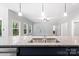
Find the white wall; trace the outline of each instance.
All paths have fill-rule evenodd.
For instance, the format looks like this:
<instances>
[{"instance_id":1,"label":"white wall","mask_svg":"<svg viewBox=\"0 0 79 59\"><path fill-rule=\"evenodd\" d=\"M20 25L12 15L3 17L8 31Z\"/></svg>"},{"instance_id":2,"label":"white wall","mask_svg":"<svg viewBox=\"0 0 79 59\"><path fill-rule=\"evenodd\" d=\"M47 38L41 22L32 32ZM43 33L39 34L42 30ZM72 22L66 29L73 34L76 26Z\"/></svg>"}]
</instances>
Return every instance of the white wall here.
<instances>
[{"instance_id":1,"label":"white wall","mask_svg":"<svg viewBox=\"0 0 79 59\"><path fill-rule=\"evenodd\" d=\"M8 21L8 28L9 26L8 31L9 36L12 36L8 38L11 40L9 40L11 44L15 44L20 41L22 35L24 37L25 36L32 35L32 32L30 35L29 33L25 35L23 31L24 29L24 27L23 27L25 23L29 25L27 26L32 25L33 27L33 23L26 18L22 16L23 17L17 16L19 15L15 12L11 10L9 10L8 13L9 18ZM12 29L13 25L12 22L15 21L16 21L20 23L20 29L19 27L20 31L19 33L21 33L17 36L13 36L13 35L12 31L13 33ZM23 39L23 38L22 37L22 39Z\"/></svg>"},{"instance_id":2,"label":"white wall","mask_svg":"<svg viewBox=\"0 0 79 59\"><path fill-rule=\"evenodd\" d=\"M53 29L53 23L49 22L44 22L46 23L35 23L33 26L33 35L53 35L53 31L52 33ZM56 35L59 36L72 36L72 20L68 20L70 21L61 22L63 23L54 24L56 27Z\"/></svg>"},{"instance_id":3,"label":"white wall","mask_svg":"<svg viewBox=\"0 0 79 59\"><path fill-rule=\"evenodd\" d=\"M72 20L61 23L57 25L57 35L60 36L72 36L72 21L70 21Z\"/></svg>"},{"instance_id":4,"label":"white wall","mask_svg":"<svg viewBox=\"0 0 79 59\"><path fill-rule=\"evenodd\" d=\"M72 20L71 20L67 22L68 24L67 28L68 30L68 35L66 36L72 36Z\"/></svg>"},{"instance_id":5,"label":"white wall","mask_svg":"<svg viewBox=\"0 0 79 59\"><path fill-rule=\"evenodd\" d=\"M33 24L33 35L53 35L53 23L49 22L43 22L41 23L37 23Z\"/></svg>"},{"instance_id":6,"label":"white wall","mask_svg":"<svg viewBox=\"0 0 79 59\"><path fill-rule=\"evenodd\" d=\"M18 21L20 24L20 32L21 30L20 34L21 36L25 35L23 33L23 24L25 23L29 25L27 26L32 25L34 24L26 18L24 17L20 17L16 14L18 13L13 12L15 11L9 10L8 14L9 12L9 19L8 23L9 21L8 27L9 25L9 36L12 36L12 21L15 20L13 21ZM28 33L28 35L29 35L29 34Z\"/></svg>"},{"instance_id":7,"label":"white wall","mask_svg":"<svg viewBox=\"0 0 79 59\"><path fill-rule=\"evenodd\" d=\"M34 24L29 20L24 17L18 17L16 13L10 10L2 4L0 4L0 19L1 19L3 24L2 25L2 36L0 38L0 45L6 44L5 45L9 43L10 43L10 42L12 38L9 38L9 36L12 36L12 20L18 21L21 22L21 36L24 35L23 32L23 23L27 23L28 25L32 24L30 25ZM29 33L29 35L30 35L30 34Z\"/></svg>"},{"instance_id":8,"label":"white wall","mask_svg":"<svg viewBox=\"0 0 79 59\"><path fill-rule=\"evenodd\" d=\"M61 36L61 24L57 24L56 26L57 36Z\"/></svg>"},{"instance_id":9,"label":"white wall","mask_svg":"<svg viewBox=\"0 0 79 59\"><path fill-rule=\"evenodd\" d=\"M78 26L79 20L79 14L78 16L75 16L77 17L72 20L72 36L79 36L79 29L78 31L79 27L79 24Z\"/></svg>"},{"instance_id":10,"label":"white wall","mask_svg":"<svg viewBox=\"0 0 79 59\"><path fill-rule=\"evenodd\" d=\"M67 36L68 34L68 23L66 22L64 23L62 23L61 26L61 36Z\"/></svg>"},{"instance_id":11,"label":"white wall","mask_svg":"<svg viewBox=\"0 0 79 59\"><path fill-rule=\"evenodd\" d=\"M2 5L0 3L0 18L2 18L2 23L3 21L2 28L3 26L2 31L3 32L1 37L0 38L0 44L7 44L8 38L7 40L8 36L8 8L6 8Z\"/></svg>"}]
</instances>

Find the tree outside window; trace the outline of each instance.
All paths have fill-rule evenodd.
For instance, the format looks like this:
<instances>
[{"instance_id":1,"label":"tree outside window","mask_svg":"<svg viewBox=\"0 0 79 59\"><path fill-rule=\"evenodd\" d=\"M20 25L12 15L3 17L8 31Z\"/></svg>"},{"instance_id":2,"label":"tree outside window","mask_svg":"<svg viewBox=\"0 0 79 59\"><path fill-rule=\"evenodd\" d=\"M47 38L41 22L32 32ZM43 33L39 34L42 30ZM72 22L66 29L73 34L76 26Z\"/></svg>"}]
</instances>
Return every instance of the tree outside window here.
<instances>
[{"instance_id":1,"label":"tree outside window","mask_svg":"<svg viewBox=\"0 0 79 59\"><path fill-rule=\"evenodd\" d=\"M17 22L13 22L13 36L15 36L19 35L19 23Z\"/></svg>"},{"instance_id":2,"label":"tree outside window","mask_svg":"<svg viewBox=\"0 0 79 59\"><path fill-rule=\"evenodd\" d=\"M28 27L27 29L28 25L27 27L28 24L24 24L24 34L27 34L27 31Z\"/></svg>"}]
</instances>

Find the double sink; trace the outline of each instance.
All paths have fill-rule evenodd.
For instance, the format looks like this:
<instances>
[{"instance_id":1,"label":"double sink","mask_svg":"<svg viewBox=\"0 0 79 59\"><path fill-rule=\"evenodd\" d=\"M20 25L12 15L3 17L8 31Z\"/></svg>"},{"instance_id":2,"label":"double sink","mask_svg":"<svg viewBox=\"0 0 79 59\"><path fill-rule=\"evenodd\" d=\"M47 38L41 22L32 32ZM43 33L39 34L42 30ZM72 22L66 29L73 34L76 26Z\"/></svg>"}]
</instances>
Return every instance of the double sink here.
<instances>
[{"instance_id":1,"label":"double sink","mask_svg":"<svg viewBox=\"0 0 79 59\"><path fill-rule=\"evenodd\" d=\"M30 43L59 43L59 39L58 41L57 38L32 38L30 41Z\"/></svg>"}]
</instances>

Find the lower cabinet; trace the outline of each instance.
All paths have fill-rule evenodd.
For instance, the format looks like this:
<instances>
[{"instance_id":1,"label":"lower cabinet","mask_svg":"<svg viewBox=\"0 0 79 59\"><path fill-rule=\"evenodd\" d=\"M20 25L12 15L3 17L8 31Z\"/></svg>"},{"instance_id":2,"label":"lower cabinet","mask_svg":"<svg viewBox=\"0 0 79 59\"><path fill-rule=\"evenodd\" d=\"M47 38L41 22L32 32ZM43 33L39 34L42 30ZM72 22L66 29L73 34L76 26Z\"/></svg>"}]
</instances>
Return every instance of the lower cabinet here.
<instances>
[{"instance_id":1,"label":"lower cabinet","mask_svg":"<svg viewBox=\"0 0 79 59\"><path fill-rule=\"evenodd\" d=\"M0 53L0 56L16 56L16 53Z\"/></svg>"},{"instance_id":2,"label":"lower cabinet","mask_svg":"<svg viewBox=\"0 0 79 59\"><path fill-rule=\"evenodd\" d=\"M17 48L0 48L0 56L16 56L17 54Z\"/></svg>"}]
</instances>

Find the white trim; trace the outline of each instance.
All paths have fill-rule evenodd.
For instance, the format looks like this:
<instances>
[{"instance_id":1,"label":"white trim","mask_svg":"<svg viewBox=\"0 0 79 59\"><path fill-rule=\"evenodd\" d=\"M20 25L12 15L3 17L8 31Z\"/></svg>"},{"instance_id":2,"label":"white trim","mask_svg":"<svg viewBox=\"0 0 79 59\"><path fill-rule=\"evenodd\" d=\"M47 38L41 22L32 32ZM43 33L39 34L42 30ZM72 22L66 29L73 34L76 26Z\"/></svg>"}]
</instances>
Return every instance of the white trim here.
<instances>
[{"instance_id":1,"label":"white trim","mask_svg":"<svg viewBox=\"0 0 79 59\"><path fill-rule=\"evenodd\" d=\"M32 34L32 25L28 25L31 27L31 32L28 34ZM29 27L27 28L29 29ZM27 31L29 32L29 30Z\"/></svg>"},{"instance_id":2,"label":"white trim","mask_svg":"<svg viewBox=\"0 0 79 59\"><path fill-rule=\"evenodd\" d=\"M13 29L19 29L19 35L15 35L17 36L21 36L21 28L20 30L21 26L21 23L19 21L13 20L12 21L12 36L13 34ZM18 28L13 28L13 22L15 22L19 24Z\"/></svg>"},{"instance_id":3,"label":"white trim","mask_svg":"<svg viewBox=\"0 0 79 59\"><path fill-rule=\"evenodd\" d=\"M21 36L21 22L17 22L19 23L19 36Z\"/></svg>"},{"instance_id":4,"label":"white trim","mask_svg":"<svg viewBox=\"0 0 79 59\"><path fill-rule=\"evenodd\" d=\"M60 34L62 37L62 24L59 26L61 26L60 31L61 29L61 34Z\"/></svg>"},{"instance_id":5,"label":"white trim","mask_svg":"<svg viewBox=\"0 0 79 59\"><path fill-rule=\"evenodd\" d=\"M79 20L72 20L72 27L71 32L72 30L72 36L74 36L74 24L75 22L79 22Z\"/></svg>"},{"instance_id":6,"label":"white trim","mask_svg":"<svg viewBox=\"0 0 79 59\"><path fill-rule=\"evenodd\" d=\"M64 30L68 31L68 24L69 23L65 22L61 24L61 36L67 36L68 34L68 32L65 33L67 34L63 34L63 28L62 28L64 24L66 29Z\"/></svg>"},{"instance_id":7,"label":"white trim","mask_svg":"<svg viewBox=\"0 0 79 59\"><path fill-rule=\"evenodd\" d=\"M25 23L23 24L23 28L25 24L26 25L27 33L25 34L24 33L24 27L23 30L23 34L25 35L27 35L28 33L28 25L29 24Z\"/></svg>"},{"instance_id":8,"label":"white trim","mask_svg":"<svg viewBox=\"0 0 79 59\"><path fill-rule=\"evenodd\" d=\"M72 28L71 31L73 37L74 35L74 23L73 25L74 21L72 21Z\"/></svg>"},{"instance_id":9,"label":"white trim","mask_svg":"<svg viewBox=\"0 0 79 59\"><path fill-rule=\"evenodd\" d=\"M31 26L31 35L32 33L32 24Z\"/></svg>"},{"instance_id":10,"label":"white trim","mask_svg":"<svg viewBox=\"0 0 79 59\"><path fill-rule=\"evenodd\" d=\"M4 26L3 23L3 19L1 17L0 19L2 23L1 26L2 24L1 28L2 34L0 37L4 36L3 35L4 28L2 27Z\"/></svg>"}]
</instances>

